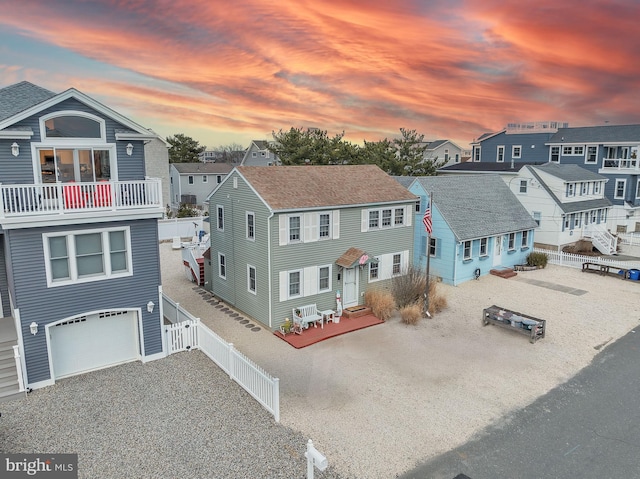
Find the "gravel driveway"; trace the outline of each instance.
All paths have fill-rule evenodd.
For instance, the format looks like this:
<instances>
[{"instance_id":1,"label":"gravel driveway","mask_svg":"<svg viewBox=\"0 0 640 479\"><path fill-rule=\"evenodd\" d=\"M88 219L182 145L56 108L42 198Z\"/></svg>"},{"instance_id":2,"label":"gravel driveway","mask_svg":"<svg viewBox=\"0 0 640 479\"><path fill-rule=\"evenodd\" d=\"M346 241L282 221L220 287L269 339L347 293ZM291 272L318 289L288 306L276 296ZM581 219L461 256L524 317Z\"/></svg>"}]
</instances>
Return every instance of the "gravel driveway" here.
<instances>
[{"instance_id":1,"label":"gravel driveway","mask_svg":"<svg viewBox=\"0 0 640 479\"><path fill-rule=\"evenodd\" d=\"M58 381L54 386L34 391L24 399L0 404L0 451L7 453L79 453L79 477L107 479L142 478L306 478L306 460L304 456L307 438L288 428L274 422L273 417L200 351L175 354L164 359L145 364L135 362ZM324 473L315 472L318 478L339 478L330 466Z\"/></svg>"}]
</instances>

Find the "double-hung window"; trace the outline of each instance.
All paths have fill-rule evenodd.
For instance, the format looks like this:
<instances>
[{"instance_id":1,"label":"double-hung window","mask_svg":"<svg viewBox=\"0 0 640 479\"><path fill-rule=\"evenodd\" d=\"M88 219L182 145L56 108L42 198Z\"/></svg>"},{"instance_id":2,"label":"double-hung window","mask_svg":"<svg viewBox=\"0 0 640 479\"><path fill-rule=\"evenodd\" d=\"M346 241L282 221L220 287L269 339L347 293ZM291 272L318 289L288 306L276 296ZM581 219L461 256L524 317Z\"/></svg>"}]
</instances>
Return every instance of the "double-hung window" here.
<instances>
[{"instance_id":1,"label":"double-hung window","mask_svg":"<svg viewBox=\"0 0 640 479\"><path fill-rule=\"evenodd\" d=\"M463 258L464 260L468 260L472 258L472 241L464 241L463 246Z\"/></svg>"},{"instance_id":2,"label":"double-hung window","mask_svg":"<svg viewBox=\"0 0 640 479\"><path fill-rule=\"evenodd\" d=\"M523 232L522 230L522 236L521 247L523 248L527 248L528 246L528 235L529 231L528 230L524 230Z\"/></svg>"},{"instance_id":3,"label":"double-hung window","mask_svg":"<svg viewBox=\"0 0 640 479\"><path fill-rule=\"evenodd\" d=\"M289 242L297 242L301 241L301 216L288 216L289 226Z\"/></svg>"},{"instance_id":4,"label":"double-hung window","mask_svg":"<svg viewBox=\"0 0 640 479\"><path fill-rule=\"evenodd\" d=\"M599 194L600 192L600 187L601 183L597 181L593 183L593 193L595 194Z\"/></svg>"},{"instance_id":5,"label":"double-hung window","mask_svg":"<svg viewBox=\"0 0 640 479\"><path fill-rule=\"evenodd\" d=\"M624 179L616 179L615 184L615 189L614 198L617 199L624 199L625 195L625 190L626 180Z\"/></svg>"},{"instance_id":6,"label":"double-hung window","mask_svg":"<svg viewBox=\"0 0 640 479\"><path fill-rule=\"evenodd\" d=\"M497 149L497 156L496 161L502 163L500 162L504 162L504 158L505 148L504 146L498 146Z\"/></svg>"},{"instance_id":7,"label":"double-hung window","mask_svg":"<svg viewBox=\"0 0 640 479\"><path fill-rule=\"evenodd\" d=\"M247 212L246 215L247 224L246 225L246 231L247 239L251 240L255 240L255 214L252 212Z\"/></svg>"},{"instance_id":8,"label":"double-hung window","mask_svg":"<svg viewBox=\"0 0 640 479\"><path fill-rule=\"evenodd\" d=\"M208 175L203 175L202 178L202 183L208 183Z\"/></svg>"},{"instance_id":9,"label":"double-hung window","mask_svg":"<svg viewBox=\"0 0 640 479\"><path fill-rule=\"evenodd\" d=\"M399 275L401 272L401 254L394 254L393 257L392 270L392 274L395 275Z\"/></svg>"},{"instance_id":10,"label":"double-hung window","mask_svg":"<svg viewBox=\"0 0 640 479\"><path fill-rule=\"evenodd\" d=\"M387 228L392 226L392 210L390 209L383 209L382 212L382 226L383 228Z\"/></svg>"},{"instance_id":11,"label":"double-hung window","mask_svg":"<svg viewBox=\"0 0 640 479\"><path fill-rule=\"evenodd\" d=\"M369 281L376 280L379 278L379 263L375 262L377 263L370 263L369 266Z\"/></svg>"},{"instance_id":12,"label":"double-hung window","mask_svg":"<svg viewBox=\"0 0 640 479\"><path fill-rule=\"evenodd\" d=\"M480 241L480 255L481 257L489 255L488 254L488 250L487 246L488 242L488 238L481 238Z\"/></svg>"},{"instance_id":13,"label":"double-hung window","mask_svg":"<svg viewBox=\"0 0 640 479\"><path fill-rule=\"evenodd\" d=\"M581 185L581 195L587 195L588 193L588 187L589 183L587 182L582 182Z\"/></svg>"},{"instance_id":14,"label":"double-hung window","mask_svg":"<svg viewBox=\"0 0 640 479\"><path fill-rule=\"evenodd\" d=\"M516 145L512 146L512 158L517 159L521 158L521 154L522 148L520 145Z\"/></svg>"},{"instance_id":15,"label":"double-hung window","mask_svg":"<svg viewBox=\"0 0 640 479\"><path fill-rule=\"evenodd\" d=\"M301 292L302 272L298 270L296 271L289 271L289 281L288 283L289 287L289 298L292 298L301 296Z\"/></svg>"},{"instance_id":16,"label":"double-hung window","mask_svg":"<svg viewBox=\"0 0 640 479\"><path fill-rule=\"evenodd\" d=\"M319 215L319 240L328 239L331 237L331 214L323 213Z\"/></svg>"},{"instance_id":17,"label":"double-hung window","mask_svg":"<svg viewBox=\"0 0 640 479\"><path fill-rule=\"evenodd\" d=\"M587 154L585 159L585 163L597 163L597 156L598 146L588 146L587 149Z\"/></svg>"},{"instance_id":18,"label":"double-hung window","mask_svg":"<svg viewBox=\"0 0 640 479\"><path fill-rule=\"evenodd\" d=\"M192 175L188 175L188 184L192 185L193 183L194 185L194 176Z\"/></svg>"},{"instance_id":19,"label":"double-hung window","mask_svg":"<svg viewBox=\"0 0 640 479\"><path fill-rule=\"evenodd\" d=\"M508 240L508 250L514 250L515 248L515 233L509 233Z\"/></svg>"},{"instance_id":20,"label":"double-hung window","mask_svg":"<svg viewBox=\"0 0 640 479\"><path fill-rule=\"evenodd\" d=\"M218 274L220 278L225 279L226 279L226 258L224 254L220 253L218 253Z\"/></svg>"},{"instance_id":21,"label":"double-hung window","mask_svg":"<svg viewBox=\"0 0 640 479\"><path fill-rule=\"evenodd\" d=\"M526 194L527 192L527 180L520 180L519 191L521 193Z\"/></svg>"},{"instance_id":22,"label":"double-hung window","mask_svg":"<svg viewBox=\"0 0 640 479\"><path fill-rule=\"evenodd\" d=\"M396 208L394 211L394 225L396 226L400 226L404 224L404 208Z\"/></svg>"},{"instance_id":23,"label":"double-hung window","mask_svg":"<svg viewBox=\"0 0 640 479\"><path fill-rule=\"evenodd\" d=\"M374 229L379 228L380 223L379 222L379 218L380 212L377 210L370 210L369 213L369 229Z\"/></svg>"},{"instance_id":24,"label":"double-hung window","mask_svg":"<svg viewBox=\"0 0 640 479\"><path fill-rule=\"evenodd\" d=\"M318 286L319 292L322 292L331 290L330 275L331 267L329 266L318 267Z\"/></svg>"},{"instance_id":25,"label":"double-hung window","mask_svg":"<svg viewBox=\"0 0 640 479\"><path fill-rule=\"evenodd\" d=\"M552 146L550 150L550 162L560 163L560 147L558 146Z\"/></svg>"},{"instance_id":26,"label":"double-hung window","mask_svg":"<svg viewBox=\"0 0 640 479\"><path fill-rule=\"evenodd\" d=\"M83 282L87 282L118 277L129 276L133 274L130 241L130 233L128 228L108 228L110 229L77 231L73 232L45 234L44 238L45 266L48 286L53 286Z\"/></svg>"},{"instance_id":27,"label":"double-hung window","mask_svg":"<svg viewBox=\"0 0 640 479\"><path fill-rule=\"evenodd\" d=\"M216 217L217 223L217 229L220 231L224 231L224 207L220 205L217 205L216 209L217 213L217 219Z\"/></svg>"},{"instance_id":28,"label":"double-hung window","mask_svg":"<svg viewBox=\"0 0 640 479\"><path fill-rule=\"evenodd\" d=\"M256 269L254 266L248 265L247 266L247 276L248 284L247 282L248 290L248 291L256 295L257 281Z\"/></svg>"},{"instance_id":29,"label":"double-hung window","mask_svg":"<svg viewBox=\"0 0 640 479\"><path fill-rule=\"evenodd\" d=\"M437 248L437 239L434 237L429 237L429 244L428 253L431 257L435 257L436 256Z\"/></svg>"}]
</instances>

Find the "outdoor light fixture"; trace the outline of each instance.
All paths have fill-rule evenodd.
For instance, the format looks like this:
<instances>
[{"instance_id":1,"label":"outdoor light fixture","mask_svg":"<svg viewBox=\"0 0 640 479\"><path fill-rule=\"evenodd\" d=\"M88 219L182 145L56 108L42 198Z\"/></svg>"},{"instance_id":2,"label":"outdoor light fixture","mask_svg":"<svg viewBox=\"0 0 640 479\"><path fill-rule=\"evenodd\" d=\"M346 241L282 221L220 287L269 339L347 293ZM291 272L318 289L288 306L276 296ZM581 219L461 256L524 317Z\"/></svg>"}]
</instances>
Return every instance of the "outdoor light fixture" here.
<instances>
[{"instance_id":1,"label":"outdoor light fixture","mask_svg":"<svg viewBox=\"0 0 640 479\"><path fill-rule=\"evenodd\" d=\"M15 141L11 146L11 152L13 156L17 157L19 154L19 146Z\"/></svg>"},{"instance_id":2,"label":"outdoor light fixture","mask_svg":"<svg viewBox=\"0 0 640 479\"><path fill-rule=\"evenodd\" d=\"M133 151L133 146L130 142L126 147L126 152L128 156L131 156Z\"/></svg>"},{"instance_id":3,"label":"outdoor light fixture","mask_svg":"<svg viewBox=\"0 0 640 479\"><path fill-rule=\"evenodd\" d=\"M150 300L147 304L147 311L150 313L152 313L154 309L155 304L151 301Z\"/></svg>"},{"instance_id":4,"label":"outdoor light fixture","mask_svg":"<svg viewBox=\"0 0 640 479\"><path fill-rule=\"evenodd\" d=\"M36 335L38 331L38 325L36 322L32 322L30 325L30 330L31 334Z\"/></svg>"}]
</instances>

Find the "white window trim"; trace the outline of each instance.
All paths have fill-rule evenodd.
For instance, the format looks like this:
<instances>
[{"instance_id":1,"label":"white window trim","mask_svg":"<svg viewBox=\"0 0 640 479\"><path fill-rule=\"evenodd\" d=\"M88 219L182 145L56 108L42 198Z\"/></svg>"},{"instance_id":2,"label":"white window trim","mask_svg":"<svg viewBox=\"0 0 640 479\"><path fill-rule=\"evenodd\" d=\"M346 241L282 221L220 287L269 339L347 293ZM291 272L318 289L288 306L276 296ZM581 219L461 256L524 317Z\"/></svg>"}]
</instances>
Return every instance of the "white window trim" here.
<instances>
[{"instance_id":1,"label":"white window trim","mask_svg":"<svg viewBox=\"0 0 640 479\"><path fill-rule=\"evenodd\" d=\"M202 178L202 182L204 183L208 183L208 175L203 175Z\"/></svg>"},{"instance_id":2,"label":"white window trim","mask_svg":"<svg viewBox=\"0 0 640 479\"><path fill-rule=\"evenodd\" d=\"M331 264L327 264L325 265L321 265L317 267L317 277L318 293L332 291L332 266ZM322 268L328 268L328 287L324 289L321 289L320 284L320 272Z\"/></svg>"},{"instance_id":3,"label":"white window trim","mask_svg":"<svg viewBox=\"0 0 640 479\"><path fill-rule=\"evenodd\" d=\"M225 224L224 217L224 206L222 205L216 205L216 216L215 221L217 230L220 231L224 232L224 222ZM222 216L220 219L220 212L222 212Z\"/></svg>"},{"instance_id":4,"label":"white window trim","mask_svg":"<svg viewBox=\"0 0 640 479\"><path fill-rule=\"evenodd\" d=\"M133 267L131 245L130 228L128 227L116 227L100 229L72 230L63 232L49 233L43 233L43 246L46 278L48 287L56 287L65 285L86 283L100 281L115 278L119 278L133 276ZM101 233L103 239L102 243L103 247L104 273L94 276L78 277L74 237L80 235L93 234L96 233ZM69 271L71 278L64 280L53 280L51 268L51 256L49 246L49 237L67 237L67 252L69 264ZM127 271L121 272L111 272L109 233L116 231L123 231L125 234L125 245L127 252Z\"/></svg>"},{"instance_id":5,"label":"white window trim","mask_svg":"<svg viewBox=\"0 0 640 479\"><path fill-rule=\"evenodd\" d=\"M432 257L436 257L437 255L437 242L438 242L437 238L433 237L434 236L430 236L428 237L427 246L427 254L428 254ZM435 242L434 243L434 252L435 253L431 254L431 241Z\"/></svg>"},{"instance_id":6,"label":"white window trim","mask_svg":"<svg viewBox=\"0 0 640 479\"><path fill-rule=\"evenodd\" d=\"M496 158L496 162L500 163L504 162L505 152L505 146L503 145L499 145L498 147L497 145ZM500 159L500 152L502 152L502 159Z\"/></svg>"},{"instance_id":7,"label":"white window trim","mask_svg":"<svg viewBox=\"0 0 640 479\"><path fill-rule=\"evenodd\" d=\"M222 279L226 280L226 271L227 267L226 260L226 256L222 253L218 253L218 276ZM223 258L224 260L224 266L225 272L223 276L222 272L222 268L221 268Z\"/></svg>"},{"instance_id":8,"label":"white window trim","mask_svg":"<svg viewBox=\"0 0 640 479\"><path fill-rule=\"evenodd\" d=\"M522 157L522 145L512 145L512 158L517 159L521 159ZM520 150L518 155L516 155L516 149Z\"/></svg>"},{"instance_id":9,"label":"white window trim","mask_svg":"<svg viewBox=\"0 0 640 479\"><path fill-rule=\"evenodd\" d=\"M599 148L598 145L586 145L585 152L585 164L597 164L598 162L598 152ZM595 148L595 156L594 160L589 160L589 149L591 148Z\"/></svg>"},{"instance_id":10,"label":"white window trim","mask_svg":"<svg viewBox=\"0 0 640 479\"><path fill-rule=\"evenodd\" d=\"M635 198L638 199L640 198L640 179L637 180L636 189L636 194Z\"/></svg>"},{"instance_id":11,"label":"white window trim","mask_svg":"<svg viewBox=\"0 0 640 479\"><path fill-rule=\"evenodd\" d=\"M521 179L519 182L518 193L521 194L527 194L528 190L528 181L525 179ZM523 188L524 186L524 190L523 192Z\"/></svg>"},{"instance_id":12,"label":"white window trim","mask_svg":"<svg viewBox=\"0 0 640 479\"><path fill-rule=\"evenodd\" d=\"M373 263L374 262L370 263L369 262L368 275L368 281L369 283L379 281L381 280L380 275L380 264L379 262ZM371 273L371 266L375 264L376 266L377 276L374 278L372 278Z\"/></svg>"},{"instance_id":13,"label":"white window trim","mask_svg":"<svg viewBox=\"0 0 640 479\"><path fill-rule=\"evenodd\" d=\"M252 294L257 295L257 285L258 281L257 276L257 270L255 266L248 264L247 265L247 288L248 292ZM250 273L252 269L254 271L255 281L255 289L251 290L251 277Z\"/></svg>"},{"instance_id":14,"label":"white window trim","mask_svg":"<svg viewBox=\"0 0 640 479\"><path fill-rule=\"evenodd\" d=\"M304 296L304 269L296 269L294 270L290 270L286 272L286 299L293 299L300 298ZM299 273L299 293L295 295L291 295L290 291L291 281L291 274L295 273Z\"/></svg>"},{"instance_id":15,"label":"white window trim","mask_svg":"<svg viewBox=\"0 0 640 479\"><path fill-rule=\"evenodd\" d=\"M403 257L402 253L393 253L391 256L392 261L391 266L391 273L392 277L394 277L399 276L403 274ZM397 256L399 256L399 269L397 273L392 271L394 270L392 269L396 266L395 257Z\"/></svg>"},{"instance_id":16,"label":"white window trim","mask_svg":"<svg viewBox=\"0 0 640 479\"><path fill-rule=\"evenodd\" d=\"M462 242L463 258L464 261L472 259L473 255L473 250L472 252L473 247L472 242L471 240L467 240ZM465 253L467 244L469 244L469 253L467 256Z\"/></svg>"},{"instance_id":17,"label":"white window trim","mask_svg":"<svg viewBox=\"0 0 640 479\"><path fill-rule=\"evenodd\" d=\"M74 145L80 145L85 146L95 144L106 144L106 122L102 118L87 112L72 110L59 110L43 116L39 118L40 136L41 142L46 143L68 143L72 141ZM46 136L46 131L45 122L50 119L65 116L77 116L86 118L95 121L99 124L101 138L85 138L63 137L54 137L50 138Z\"/></svg>"},{"instance_id":18,"label":"white window trim","mask_svg":"<svg viewBox=\"0 0 640 479\"><path fill-rule=\"evenodd\" d=\"M476 162L480 162L481 160L481 146L474 146L473 149L473 161Z\"/></svg>"},{"instance_id":19,"label":"white window trim","mask_svg":"<svg viewBox=\"0 0 640 479\"><path fill-rule=\"evenodd\" d=\"M190 185L193 185L195 181L194 175L188 175L187 179L187 183Z\"/></svg>"},{"instance_id":20,"label":"white window trim","mask_svg":"<svg viewBox=\"0 0 640 479\"><path fill-rule=\"evenodd\" d=\"M550 147L549 152L549 162L554 163L560 163L561 156L561 147L556 145ZM553 149L558 147L557 160L553 160Z\"/></svg>"},{"instance_id":21,"label":"white window trim","mask_svg":"<svg viewBox=\"0 0 640 479\"><path fill-rule=\"evenodd\" d=\"M614 189L614 199L623 199L625 198L626 188L626 179L617 179L615 180ZM618 186L619 182L623 184L623 192L621 196L618 195Z\"/></svg>"},{"instance_id":22,"label":"white window trim","mask_svg":"<svg viewBox=\"0 0 640 479\"><path fill-rule=\"evenodd\" d=\"M117 150L116 145L112 143L95 143L97 142L79 144L72 138L62 138L59 140L68 140L54 143L31 143L31 149L32 153L34 177L42 183L40 159L39 151L50 149L68 149L72 150L91 149L105 150L109 151L109 160L111 167L111 180L118 181L118 173Z\"/></svg>"},{"instance_id":23,"label":"white window trim","mask_svg":"<svg viewBox=\"0 0 640 479\"><path fill-rule=\"evenodd\" d=\"M287 215L286 218L287 244L297 244L303 242L304 227L304 223L303 221L304 215L300 214L295 214L291 215ZM299 218L299 237L296 241L291 239L291 233L290 220L295 217Z\"/></svg>"},{"instance_id":24,"label":"white window trim","mask_svg":"<svg viewBox=\"0 0 640 479\"><path fill-rule=\"evenodd\" d=\"M329 240L333 238L333 211L327 211L318 213L317 219L318 225L317 236L318 234L318 240L321 241ZM320 236L321 230L321 226L320 219L322 215L328 215L329 219L329 225L328 236L324 237Z\"/></svg>"},{"instance_id":25,"label":"white window trim","mask_svg":"<svg viewBox=\"0 0 640 479\"><path fill-rule=\"evenodd\" d=\"M529 239L529 232L528 230L524 230L522 231L521 242L521 248L528 248L529 244L528 245Z\"/></svg>"},{"instance_id":26,"label":"white window trim","mask_svg":"<svg viewBox=\"0 0 640 479\"><path fill-rule=\"evenodd\" d=\"M480 238L479 249L479 255L480 257L484 257L488 256L488 238ZM483 251L483 241L484 243L484 254Z\"/></svg>"},{"instance_id":27,"label":"white window trim","mask_svg":"<svg viewBox=\"0 0 640 479\"><path fill-rule=\"evenodd\" d=\"M509 233L508 236L508 251L513 251L516 249L515 242L516 236L515 238L515 233Z\"/></svg>"},{"instance_id":28,"label":"white window trim","mask_svg":"<svg viewBox=\"0 0 640 479\"><path fill-rule=\"evenodd\" d=\"M247 239L251 241L255 241L256 231L256 218L255 213L251 211L247 211L245 216L246 232L246 239ZM249 216L253 217L253 236L250 236L249 231Z\"/></svg>"}]
</instances>

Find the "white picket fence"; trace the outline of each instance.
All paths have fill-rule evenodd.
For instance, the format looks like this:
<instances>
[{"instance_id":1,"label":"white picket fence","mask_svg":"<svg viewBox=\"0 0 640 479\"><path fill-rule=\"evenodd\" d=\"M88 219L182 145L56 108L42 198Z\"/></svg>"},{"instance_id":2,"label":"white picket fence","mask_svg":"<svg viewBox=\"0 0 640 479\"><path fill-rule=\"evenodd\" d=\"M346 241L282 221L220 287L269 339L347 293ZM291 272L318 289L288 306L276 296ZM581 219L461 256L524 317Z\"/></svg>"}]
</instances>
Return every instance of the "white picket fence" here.
<instances>
[{"instance_id":1,"label":"white picket fence","mask_svg":"<svg viewBox=\"0 0 640 479\"><path fill-rule=\"evenodd\" d=\"M616 268L626 269L635 268L640 268L640 261L635 262L627 261L618 261L600 257L598 256L591 256L581 255L536 248L534 248L533 252L546 254L549 263L564 266L580 269L582 269L582 264L586 262L607 265Z\"/></svg>"},{"instance_id":2,"label":"white picket fence","mask_svg":"<svg viewBox=\"0 0 640 479\"><path fill-rule=\"evenodd\" d=\"M267 372L240 352L235 349L232 343L227 342L201 323L200 319L194 317L178 304L163 294L164 315L173 323L165 326L165 337L168 354L189 350L199 349L214 362L274 416L276 423L280 418L279 395L279 379L271 377ZM176 318L185 318L178 322Z\"/></svg>"},{"instance_id":3,"label":"white picket fence","mask_svg":"<svg viewBox=\"0 0 640 479\"><path fill-rule=\"evenodd\" d=\"M640 233L637 232L633 233L619 233L618 235L620 243L625 245L636 246L640 246Z\"/></svg>"}]
</instances>

